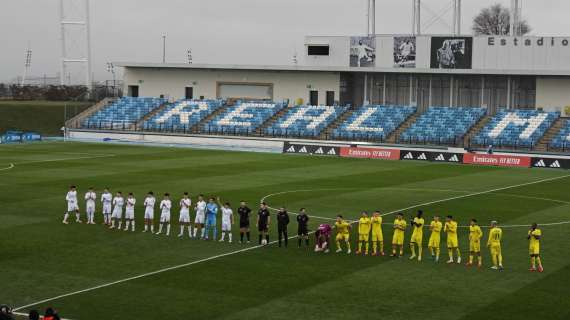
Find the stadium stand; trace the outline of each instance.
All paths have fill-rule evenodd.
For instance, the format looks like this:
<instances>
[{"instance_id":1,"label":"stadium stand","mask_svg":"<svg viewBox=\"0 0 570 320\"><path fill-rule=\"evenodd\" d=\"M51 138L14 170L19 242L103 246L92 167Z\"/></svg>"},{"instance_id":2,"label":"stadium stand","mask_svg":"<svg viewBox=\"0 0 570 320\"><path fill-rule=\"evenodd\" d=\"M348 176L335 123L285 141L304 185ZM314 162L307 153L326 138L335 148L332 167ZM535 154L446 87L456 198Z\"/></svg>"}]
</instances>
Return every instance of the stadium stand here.
<instances>
[{"instance_id":1,"label":"stadium stand","mask_svg":"<svg viewBox=\"0 0 570 320\"><path fill-rule=\"evenodd\" d=\"M221 100L180 100L168 105L143 123L143 130L174 131L187 131L207 116L222 106L224 102Z\"/></svg>"},{"instance_id":2,"label":"stadium stand","mask_svg":"<svg viewBox=\"0 0 570 320\"><path fill-rule=\"evenodd\" d=\"M474 144L482 145L531 147L535 145L537 142L560 115L560 112L546 112L535 110L509 110L501 109L490 121L473 139Z\"/></svg>"},{"instance_id":3,"label":"stadium stand","mask_svg":"<svg viewBox=\"0 0 570 320\"><path fill-rule=\"evenodd\" d=\"M564 124L561 131L554 138L551 143L551 147L557 148L560 149L566 149L570 148L570 120L564 120Z\"/></svg>"},{"instance_id":4,"label":"stadium stand","mask_svg":"<svg viewBox=\"0 0 570 320\"><path fill-rule=\"evenodd\" d=\"M412 124L410 128L403 132L399 138L399 142L422 143L433 143L440 144L457 143L458 139L462 138L468 131L472 127L485 115L486 111L484 108L461 107L430 107L427 111L418 118L416 122Z\"/></svg>"},{"instance_id":5,"label":"stadium stand","mask_svg":"<svg viewBox=\"0 0 570 320\"><path fill-rule=\"evenodd\" d=\"M269 127L264 130L266 134L274 136L288 136L311 137L316 137L330 124L347 110L347 107L333 106L311 106L299 105L288 110L283 116L278 119Z\"/></svg>"},{"instance_id":6,"label":"stadium stand","mask_svg":"<svg viewBox=\"0 0 570 320\"><path fill-rule=\"evenodd\" d=\"M162 98L144 97L123 97L119 99L93 114L85 119L82 124L82 127L86 128L109 129L121 129L133 125L147 114L151 112L167 102L167 100Z\"/></svg>"},{"instance_id":7,"label":"stadium stand","mask_svg":"<svg viewBox=\"0 0 570 320\"><path fill-rule=\"evenodd\" d=\"M251 134L268 119L284 107L284 103L262 102L239 102L227 108L213 119L204 125L203 131L208 133L233 134Z\"/></svg>"},{"instance_id":8,"label":"stadium stand","mask_svg":"<svg viewBox=\"0 0 570 320\"><path fill-rule=\"evenodd\" d=\"M398 127L411 115L416 111L416 108L411 106L392 106L372 105L360 106L352 115L337 128L332 131L332 139L348 140L346 139L359 140L383 140Z\"/></svg>"}]
</instances>

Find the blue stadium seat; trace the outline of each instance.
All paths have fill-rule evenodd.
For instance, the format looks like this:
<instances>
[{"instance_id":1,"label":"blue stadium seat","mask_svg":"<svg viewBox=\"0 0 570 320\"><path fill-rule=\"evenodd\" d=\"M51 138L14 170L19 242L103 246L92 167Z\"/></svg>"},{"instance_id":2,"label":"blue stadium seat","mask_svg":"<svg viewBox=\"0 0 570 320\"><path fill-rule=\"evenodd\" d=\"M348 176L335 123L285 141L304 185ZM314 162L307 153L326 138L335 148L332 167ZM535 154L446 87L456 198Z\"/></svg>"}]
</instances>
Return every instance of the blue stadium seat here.
<instances>
[{"instance_id":1,"label":"blue stadium seat","mask_svg":"<svg viewBox=\"0 0 570 320\"><path fill-rule=\"evenodd\" d=\"M422 114L399 138L402 143L407 141L414 142L439 143L453 143L465 135L471 127L473 127L485 114L486 110L483 108L461 107L429 107L426 113Z\"/></svg>"},{"instance_id":2,"label":"blue stadium seat","mask_svg":"<svg viewBox=\"0 0 570 320\"><path fill-rule=\"evenodd\" d=\"M333 130L333 139L354 140L384 139L400 126L406 119L416 111L416 108L411 106L393 106L368 105L360 107L353 112L350 117L337 128Z\"/></svg>"},{"instance_id":3,"label":"blue stadium seat","mask_svg":"<svg viewBox=\"0 0 570 320\"><path fill-rule=\"evenodd\" d=\"M564 123L562 128L558 135L556 135L553 139L551 143L551 146L555 148L566 149L570 148L570 120L564 120Z\"/></svg>"},{"instance_id":4,"label":"blue stadium seat","mask_svg":"<svg viewBox=\"0 0 570 320\"><path fill-rule=\"evenodd\" d=\"M247 134L252 134L258 127L283 108L283 103L265 102L238 102L236 105L229 107L206 124L203 130L210 133L214 133Z\"/></svg>"},{"instance_id":5,"label":"blue stadium seat","mask_svg":"<svg viewBox=\"0 0 570 320\"><path fill-rule=\"evenodd\" d=\"M269 135L278 136L316 137L329 125L343 113L346 111L346 107L332 106L314 106L298 105L288 110L287 113L282 116L278 119L269 127L265 129L265 133Z\"/></svg>"},{"instance_id":6,"label":"blue stadium seat","mask_svg":"<svg viewBox=\"0 0 570 320\"><path fill-rule=\"evenodd\" d=\"M538 142L538 141L552 125L556 119L560 117L560 112L546 112L535 110L509 110L501 109L491 120L473 139L473 143L479 145L514 146L531 147Z\"/></svg>"},{"instance_id":7,"label":"blue stadium seat","mask_svg":"<svg viewBox=\"0 0 570 320\"><path fill-rule=\"evenodd\" d=\"M88 128L115 129L121 129L134 124L142 119L147 114L151 112L167 101L166 99L149 97L122 97L88 117L83 121L82 126Z\"/></svg>"},{"instance_id":8,"label":"blue stadium seat","mask_svg":"<svg viewBox=\"0 0 570 320\"><path fill-rule=\"evenodd\" d=\"M169 104L162 110L143 123L143 130L174 131L185 131L191 128L210 114L215 111L223 105L223 100L180 100L173 103Z\"/></svg>"}]
</instances>

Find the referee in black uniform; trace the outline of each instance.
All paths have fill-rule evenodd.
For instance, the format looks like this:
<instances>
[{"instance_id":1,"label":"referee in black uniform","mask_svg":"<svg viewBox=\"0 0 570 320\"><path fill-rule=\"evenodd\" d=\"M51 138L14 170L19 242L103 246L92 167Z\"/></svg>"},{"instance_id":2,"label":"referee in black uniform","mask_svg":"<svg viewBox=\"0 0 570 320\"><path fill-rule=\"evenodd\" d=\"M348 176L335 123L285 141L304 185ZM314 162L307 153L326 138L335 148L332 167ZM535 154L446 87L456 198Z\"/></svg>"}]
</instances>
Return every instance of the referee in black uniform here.
<instances>
[{"instance_id":1,"label":"referee in black uniform","mask_svg":"<svg viewBox=\"0 0 570 320\"><path fill-rule=\"evenodd\" d=\"M238 209L238 214L240 218L240 243L244 243L244 234L246 235L247 239L247 243L250 243L250 218L251 209L247 206L246 202L242 200L240 203L240 207Z\"/></svg>"},{"instance_id":2,"label":"referee in black uniform","mask_svg":"<svg viewBox=\"0 0 570 320\"><path fill-rule=\"evenodd\" d=\"M263 243L262 242L263 237L264 237L268 245L269 241L269 236L268 232L270 223L270 213L266 203L262 202L258 211L257 224L258 229L259 233L259 244Z\"/></svg>"},{"instance_id":3,"label":"referee in black uniform","mask_svg":"<svg viewBox=\"0 0 570 320\"><path fill-rule=\"evenodd\" d=\"M306 213L306 209L305 208L301 208L300 210L300 214L296 217L298 224L298 247L301 247L302 240L305 239L306 245L307 246L309 246L308 225L309 217Z\"/></svg>"},{"instance_id":4,"label":"referee in black uniform","mask_svg":"<svg viewBox=\"0 0 570 320\"><path fill-rule=\"evenodd\" d=\"M287 227L290 221L289 216L286 209L282 207L277 213L278 236L278 243L279 247L281 247L282 241L283 238L284 240L284 244L286 248L288 245L288 240Z\"/></svg>"}]
</instances>

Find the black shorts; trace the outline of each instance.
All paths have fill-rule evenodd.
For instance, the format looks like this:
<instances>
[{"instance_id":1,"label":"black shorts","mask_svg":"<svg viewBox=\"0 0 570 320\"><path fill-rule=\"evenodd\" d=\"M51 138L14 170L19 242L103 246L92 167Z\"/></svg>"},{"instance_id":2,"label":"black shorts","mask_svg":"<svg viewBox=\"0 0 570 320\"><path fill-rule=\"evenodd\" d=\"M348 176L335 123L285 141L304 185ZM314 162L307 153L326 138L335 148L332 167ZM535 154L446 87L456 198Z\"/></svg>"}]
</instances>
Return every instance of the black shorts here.
<instances>
[{"instance_id":1,"label":"black shorts","mask_svg":"<svg viewBox=\"0 0 570 320\"><path fill-rule=\"evenodd\" d=\"M258 224L258 231L261 232L267 232L268 230L267 224Z\"/></svg>"},{"instance_id":2,"label":"black shorts","mask_svg":"<svg viewBox=\"0 0 570 320\"><path fill-rule=\"evenodd\" d=\"M250 226L250 225L249 221L240 221L239 227L242 228L249 228Z\"/></svg>"},{"instance_id":3,"label":"black shorts","mask_svg":"<svg viewBox=\"0 0 570 320\"><path fill-rule=\"evenodd\" d=\"M304 235L308 235L308 230L306 226L299 226L298 229L298 234L299 236Z\"/></svg>"}]
</instances>

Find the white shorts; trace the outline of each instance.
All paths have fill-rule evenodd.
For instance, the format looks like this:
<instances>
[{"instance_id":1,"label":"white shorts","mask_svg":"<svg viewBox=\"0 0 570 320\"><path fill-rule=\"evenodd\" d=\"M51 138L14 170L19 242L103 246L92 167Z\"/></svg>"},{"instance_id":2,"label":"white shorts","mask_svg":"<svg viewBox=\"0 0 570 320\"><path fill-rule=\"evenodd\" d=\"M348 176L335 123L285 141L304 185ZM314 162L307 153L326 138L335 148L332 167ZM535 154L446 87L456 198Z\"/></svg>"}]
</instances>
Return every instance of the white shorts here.
<instances>
[{"instance_id":1,"label":"white shorts","mask_svg":"<svg viewBox=\"0 0 570 320\"><path fill-rule=\"evenodd\" d=\"M122 217L122 209L117 209L119 208L115 209L114 209L112 214L112 218L119 219L123 218Z\"/></svg>"},{"instance_id":2,"label":"white shorts","mask_svg":"<svg viewBox=\"0 0 570 320\"><path fill-rule=\"evenodd\" d=\"M79 207L77 203L73 202L68 202L67 211L69 212L73 212L80 209L79 208Z\"/></svg>"},{"instance_id":3,"label":"white shorts","mask_svg":"<svg viewBox=\"0 0 570 320\"><path fill-rule=\"evenodd\" d=\"M145 211L144 219L151 220L153 220L154 216L154 212L153 208L146 208Z\"/></svg>"},{"instance_id":4,"label":"white shorts","mask_svg":"<svg viewBox=\"0 0 570 320\"><path fill-rule=\"evenodd\" d=\"M197 212L196 215L195 220L195 224L204 224L205 218L205 213L203 212Z\"/></svg>"},{"instance_id":5,"label":"white shorts","mask_svg":"<svg viewBox=\"0 0 570 320\"><path fill-rule=\"evenodd\" d=\"M103 206L102 213L105 214L111 214L112 210L112 208L111 204L103 204Z\"/></svg>"},{"instance_id":6,"label":"white shorts","mask_svg":"<svg viewBox=\"0 0 570 320\"><path fill-rule=\"evenodd\" d=\"M190 223L190 215L189 211L181 211L180 214L179 218L179 222L184 223Z\"/></svg>"},{"instance_id":7,"label":"white shorts","mask_svg":"<svg viewBox=\"0 0 570 320\"><path fill-rule=\"evenodd\" d=\"M170 223L170 213L161 213L160 222L161 223Z\"/></svg>"},{"instance_id":8,"label":"white shorts","mask_svg":"<svg viewBox=\"0 0 570 320\"><path fill-rule=\"evenodd\" d=\"M231 231L231 222L229 221L222 221L222 232L229 231L227 232Z\"/></svg>"},{"instance_id":9,"label":"white shorts","mask_svg":"<svg viewBox=\"0 0 570 320\"><path fill-rule=\"evenodd\" d=\"M125 219L130 220L134 220L134 210L126 210L125 213Z\"/></svg>"},{"instance_id":10,"label":"white shorts","mask_svg":"<svg viewBox=\"0 0 570 320\"><path fill-rule=\"evenodd\" d=\"M86 209L86 213L89 214L94 214L95 212L95 206L87 206Z\"/></svg>"}]
</instances>

